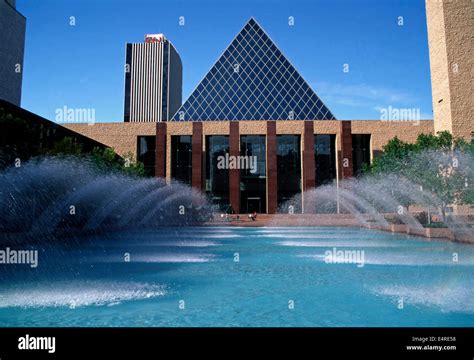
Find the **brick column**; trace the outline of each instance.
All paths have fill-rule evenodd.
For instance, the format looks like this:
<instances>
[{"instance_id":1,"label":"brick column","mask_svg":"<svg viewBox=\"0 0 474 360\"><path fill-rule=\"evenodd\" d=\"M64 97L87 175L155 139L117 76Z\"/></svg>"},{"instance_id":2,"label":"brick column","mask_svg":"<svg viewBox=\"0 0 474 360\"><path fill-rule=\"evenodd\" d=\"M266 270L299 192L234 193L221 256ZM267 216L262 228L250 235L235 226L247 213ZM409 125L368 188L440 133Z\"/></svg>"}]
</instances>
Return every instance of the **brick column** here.
<instances>
[{"instance_id":1,"label":"brick column","mask_svg":"<svg viewBox=\"0 0 474 360\"><path fill-rule=\"evenodd\" d=\"M192 133L192 187L200 191L202 190L202 148L203 144L202 135L202 122L192 122Z\"/></svg>"},{"instance_id":2,"label":"brick column","mask_svg":"<svg viewBox=\"0 0 474 360\"><path fill-rule=\"evenodd\" d=\"M229 169L229 190L230 204L236 213L240 213L240 169ZM230 121L229 124L230 129L229 134L229 155L238 157L240 154L240 146L239 121Z\"/></svg>"},{"instance_id":3,"label":"brick column","mask_svg":"<svg viewBox=\"0 0 474 360\"><path fill-rule=\"evenodd\" d=\"M275 214L277 211L277 193L278 189L277 174L277 148L276 125L276 121L267 121L267 150L266 148L267 157L266 161L267 167L267 204L268 214Z\"/></svg>"},{"instance_id":4,"label":"brick column","mask_svg":"<svg viewBox=\"0 0 474 360\"><path fill-rule=\"evenodd\" d=\"M304 121L304 139L303 162L303 190L308 190L315 187L316 182L315 177L315 162L314 139L314 128L313 121Z\"/></svg>"},{"instance_id":5,"label":"brick column","mask_svg":"<svg viewBox=\"0 0 474 360\"><path fill-rule=\"evenodd\" d=\"M314 136L314 125L313 121L304 121L304 131L303 138L304 136L303 159L303 208L305 213L312 213L310 205L306 200L305 193L310 190L316 186L315 163Z\"/></svg>"},{"instance_id":6,"label":"brick column","mask_svg":"<svg viewBox=\"0 0 474 360\"><path fill-rule=\"evenodd\" d=\"M166 177L166 150L167 140L166 142L167 122L158 122L156 125L156 135L155 158L155 177L159 177L164 178Z\"/></svg>"},{"instance_id":7,"label":"brick column","mask_svg":"<svg viewBox=\"0 0 474 360\"><path fill-rule=\"evenodd\" d=\"M353 175L353 169L352 146L352 142L351 121L340 121L340 134L341 154L339 164L339 168L342 179L352 177Z\"/></svg>"}]
</instances>

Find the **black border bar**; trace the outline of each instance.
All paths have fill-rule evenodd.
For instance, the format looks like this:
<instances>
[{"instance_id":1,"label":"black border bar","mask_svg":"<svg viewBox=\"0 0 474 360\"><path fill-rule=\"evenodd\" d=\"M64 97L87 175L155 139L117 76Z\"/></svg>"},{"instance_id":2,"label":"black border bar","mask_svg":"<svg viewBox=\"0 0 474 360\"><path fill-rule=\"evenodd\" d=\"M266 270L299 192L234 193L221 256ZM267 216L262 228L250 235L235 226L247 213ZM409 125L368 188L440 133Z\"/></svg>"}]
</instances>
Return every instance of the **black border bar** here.
<instances>
[{"instance_id":1,"label":"black border bar","mask_svg":"<svg viewBox=\"0 0 474 360\"><path fill-rule=\"evenodd\" d=\"M101 353L105 358L120 357L131 357L132 359L181 357L186 355L204 357L215 355L220 358L229 358L237 356L253 357L257 354L272 356L296 358L335 359L383 358L418 359L422 358L437 359L474 359L474 328L0 328L0 359L40 359L96 358ZM55 353L50 353L46 350L18 350L19 338L28 335L32 337L55 337ZM434 348L434 346L449 347L455 346L456 350ZM421 349L407 349L407 346L421 346Z\"/></svg>"}]
</instances>

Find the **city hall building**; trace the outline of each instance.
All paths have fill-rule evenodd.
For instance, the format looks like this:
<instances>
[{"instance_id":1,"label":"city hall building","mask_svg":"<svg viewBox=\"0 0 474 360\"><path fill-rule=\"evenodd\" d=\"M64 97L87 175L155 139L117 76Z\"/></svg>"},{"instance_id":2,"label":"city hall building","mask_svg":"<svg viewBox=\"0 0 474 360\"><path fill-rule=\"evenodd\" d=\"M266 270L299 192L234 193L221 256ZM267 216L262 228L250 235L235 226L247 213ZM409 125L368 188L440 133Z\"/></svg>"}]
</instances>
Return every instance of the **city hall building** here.
<instances>
[{"instance_id":1,"label":"city hall building","mask_svg":"<svg viewBox=\"0 0 474 360\"><path fill-rule=\"evenodd\" d=\"M443 116L443 122L436 122L436 113L446 113L445 106L454 95L443 93L444 103L433 96L435 120L401 121L337 120L328 106L313 90L257 22L251 18L237 35L184 103L181 105L181 62L175 48L163 37L137 45L127 44L127 63L124 122L65 125L70 129L113 148L120 155L131 152L144 164L147 174L185 183L207 194L210 199L224 209L230 206L237 213L275 213L289 210L280 208L296 195L301 195L315 187L360 174L364 164L370 163L388 141L396 136L405 141L414 142L419 134L428 134L447 129L457 136L468 137L472 128L472 117L465 128L455 128L457 112L451 109L452 117ZM433 3L427 10L432 74L444 74L449 65L432 60L439 57L437 45L442 34L446 43L456 42L456 32L448 34L431 25L444 16L445 22L457 27L459 19L445 19L449 9L439 12L439 3ZM296 212L304 212L304 196L296 196L293 205ZM443 79L431 76L433 88L441 86ZM457 93L464 91L469 99L469 91L460 85ZM148 74L160 77L159 81L147 78ZM466 54L465 63L473 60ZM457 106L452 100L449 106ZM148 111L151 104L154 111Z\"/></svg>"}]
</instances>

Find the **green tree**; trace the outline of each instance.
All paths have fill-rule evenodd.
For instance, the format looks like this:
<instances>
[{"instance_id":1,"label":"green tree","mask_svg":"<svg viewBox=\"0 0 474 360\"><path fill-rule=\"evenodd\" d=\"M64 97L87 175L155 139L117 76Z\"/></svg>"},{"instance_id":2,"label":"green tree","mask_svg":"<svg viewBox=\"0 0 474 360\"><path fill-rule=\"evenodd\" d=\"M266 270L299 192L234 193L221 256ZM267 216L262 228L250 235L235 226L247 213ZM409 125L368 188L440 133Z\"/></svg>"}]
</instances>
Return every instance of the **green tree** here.
<instances>
[{"instance_id":1,"label":"green tree","mask_svg":"<svg viewBox=\"0 0 474 360\"><path fill-rule=\"evenodd\" d=\"M124 173L128 175L135 176L145 176L145 172L143 163L134 160L133 154L129 152L125 154L121 157L116 154L113 148L108 148L102 149L98 148L94 148L92 152L92 158L97 167L105 171L115 171Z\"/></svg>"},{"instance_id":2,"label":"green tree","mask_svg":"<svg viewBox=\"0 0 474 360\"><path fill-rule=\"evenodd\" d=\"M145 168L143 163L135 160L132 152L128 152L121 156L122 157L124 161L122 170L126 173L130 175L145 176Z\"/></svg>"},{"instance_id":3,"label":"green tree","mask_svg":"<svg viewBox=\"0 0 474 360\"><path fill-rule=\"evenodd\" d=\"M414 144L404 142L396 137L388 142L384 148L384 152L378 157L373 162L366 170L366 174L382 175L387 174L396 174L404 177L419 185L424 189L431 191L439 200L438 204L444 216L447 206L451 204L474 204L474 192L472 184L474 180L473 168L474 150L474 135L469 142L462 139L455 138L448 132L444 131L437 134L420 134Z\"/></svg>"},{"instance_id":4,"label":"green tree","mask_svg":"<svg viewBox=\"0 0 474 360\"><path fill-rule=\"evenodd\" d=\"M79 155L83 152L82 149L82 145L74 142L73 138L69 137L64 137L63 139L59 141L54 144L53 149L50 153L53 155L67 154L70 155Z\"/></svg>"}]
</instances>

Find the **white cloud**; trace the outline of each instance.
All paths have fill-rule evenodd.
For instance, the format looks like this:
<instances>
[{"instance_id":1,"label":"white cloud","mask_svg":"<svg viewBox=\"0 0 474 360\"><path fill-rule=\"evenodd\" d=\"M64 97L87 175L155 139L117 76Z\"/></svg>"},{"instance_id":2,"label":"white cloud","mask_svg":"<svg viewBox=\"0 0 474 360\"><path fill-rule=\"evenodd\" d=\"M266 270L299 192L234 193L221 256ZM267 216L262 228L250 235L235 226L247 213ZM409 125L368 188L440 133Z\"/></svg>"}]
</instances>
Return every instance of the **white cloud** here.
<instances>
[{"instance_id":1,"label":"white cloud","mask_svg":"<svg viewBox=\"0 0 474 360\"><path fill-rule=\"evenodd\" d=\"M403 91L386 87L376 86L363 83L357 84L342 84L323 82L315 82L310 85L326 105L336 113L338 113L338 105L346 107L353 108L356 114L362 111L366 114L372 114L372 116L380 114L381 109L390 107L405 108L421 108L419 104L421 100L419 97L408 92ZM421 119L431 119L434 117L428 112L421 111Z\"/></svg>"},{"instance_id":2,"label":"white cloud","mask_svg":"<svg viewBox=\"0 0 474 360\"><path fill-rule=\"evenodd\" d=\"M363 84L352 84L348 85L342 84L337 84L325 82L317 82L312 84L313 89L322 97L332 97L341 99L342 103L346 103L347 99L351 99L352 104L356 103L364 107L366 103L381 102L393 103L408 102L412 103L417 99L411 94L397 90L382 87L378 87L362 83Z\"/></svg>"}]
</instances>

